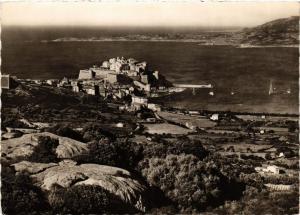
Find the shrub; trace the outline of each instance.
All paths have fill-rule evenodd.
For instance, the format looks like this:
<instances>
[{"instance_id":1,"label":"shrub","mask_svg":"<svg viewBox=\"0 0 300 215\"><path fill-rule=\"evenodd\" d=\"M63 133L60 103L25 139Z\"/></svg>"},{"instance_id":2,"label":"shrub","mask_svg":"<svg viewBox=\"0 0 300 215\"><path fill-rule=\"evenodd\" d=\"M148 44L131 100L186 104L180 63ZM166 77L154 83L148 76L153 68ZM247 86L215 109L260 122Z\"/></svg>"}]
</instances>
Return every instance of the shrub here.
<instances>
[{"instance_id":1,"label":"shrub","mask_svg":"<svg viewBox=\"0 0 300 215\"><path fill-rule=\"evenodd\" d=\"M29 176L25 174L21 174L15 175L13 171L6 166L6 167L2 165L2 176L1 181L2 179L1 192L1 203L4 214L13 214L11 215L20 214L39 214L41 212L49 210L49 206L43 193L38 187L34 186Z\"/></svg>"},{"instance_id":2,"label":"shrub","mask_svg":"<svg viewBox=\"0 0 300 215\"><path fill-rule=\"evenodd\" d=\"M29 128L29 126L18 119L17 118L17 117L12 116L8 116L2 115L1 118L1 129L4 130L7 128L5 127L20 128Z\"/></svg>"},{"instance_id":3,"label":"shrub","mask_svg":"<svg viewBox=\"0 0 300 215\"><path fill-rule=\"evenodd\" d=\"M101 139L106 137L110 139L115 139L115 136L110 132L104 129L103 129L101 125L92 123L93 124L88 124L84 127L82 131L83 139L83 140L87 142L92 141L97 141L101 140Z\"/></svg>"},{"instance_id":4,"label":"shrub","mask_svg":"<svg viewBox=\"0 0 300 215\"><path fill-rule=\"evenodd\" d=\"M132 142L126 140L124 141L117 139L113 141L108 138L103 138L99 141L93 141L88 144L89 150L88 154L78 156L74 158L77 162L82 163L95 163L104 165L108 165L120 167L129 170L138 170L138 163L145 158L150 158L155 157L164 158L170 154L174 154L178 155L183 153L195 155L198 158L202 159L207 156L208 152L204 149L201 143L187 139L180 139L173 143L155 143L147 145L143 145Z\"/></svg>"},{"instance_id":5,"label":"shrub","mask_svg":"<svg viewBox=\"0 0 300 215\"><path fill-rule=\"evenodd\" d=\"M94 213L98 214L111 213L118 213L133 212L134 209L125 204L115 196L102 188L98 186L90 185L79 185L66 188L55 186L48 196L49 202L53 209L53 213L60 213L65 214L69 213L74 214L89 214Z\"/></svg>"},{"instance_id":6,"label":"shrub","mask_svg":"<svg viewBox=\"0 0 300 215\"><path fill-rule=\"evenodd\" d=\"M289 121L287 123L288 127L288 131L291 132L295 132L298 127L298 123L297 122Z\"/></svg>"},{"instance_id":7,"label":"shrub","mask_svg":"<svg viewBox=\"0 0 300 215\"><path fill-rule=\"evenodd\" d=\"M196 156L182 154L180 155L167 155L165 159L155 158L146 159L139 163L142 171L142 174L150 184L159 187L165 194L165 195L176 203L181 212L198 212L203 210L208 206L218 204L221 196L221 192L220 188L221 182L220 178L222 177L218 170L214 168L213 164L200 161Z\"/></svg>"},{"instance_id":8,"label":"shrub","mask_svg":"<svg viewBox=\"0 0 300 215\"><path fill-rule=\"evenodd\" d=\"M118 167L124 168L128 170L134 170L138 166L139 160L140 162L143 158L144 157L143 152L143 146L139 144L133 142L127 141L121 142L123 141L118 141L114 143L117 147L118 154L121 155Z\"/></svg>"},{"instance_id":9,"label":"shrub","mask_svg":"<svg viewBox=\"0 0 300 215\"><path fill-rule=\"evenodd\" d=\"M34 152L33 153L29 158L28 160L34 162L46 163L53 162L58 162L59 160L57 157L56 153L56 149L59 144L59 141L48 136L40 136L38 139L38 145L34 148Z\"/></svg>"},{"instance_id":10,"label":"shrub","mask_svg":"<svg viewBox=\"0 0 300 215\"><path fill-rule=\"evenodd\" d=\"M167 143L157 143L145 146L144 153L143 151L144 157L150 158L153 157L158 157L162 158L168 156L166 155L173 154L178 155L183 153L186 154L190 154L195 156L200 159L204 158L208 155L208 151L204 149L202 145L199 141L189 140L191 139L184 137L180 137L182 138L178 138L175 142Z\"/></svg>"},{"instance_id":11,"label":"shrub","mask_svg":"<svg viewBox=\"0 0 300 215\"><path fill-rule=\"evenodd\" d=\"M79 132L75 131L71 128L68 126L62 126L57 124L57 125L54 126L47 129L45 130L47 131L55 134L61 136L70 138L75 140L82 141L83 141L83 137L82 136Z\"/></svg>"},{"instance_id":12,"label":"shrub","mask_svg":"<svg viewBox=\"0 0 300 215\"><path fill-rule=\"evenodd\" d=\"M93 163L105 165L115 166L129 170L134 170L137 165L139 161L143 159L142 151L142 147L135 143L130 142L112 141L111 142L108 138L104 138L99 141L95 141L88 143L89 150L88 154L81 155L74 158L78 163Z\"/></svg>"},{"instance_id":13,"label":"shrub","mask_svg":"<svg viewBox=\"0 0 300 215\"><path fill-rule=\"evenodd\" d=\"M103 165L118 166L118 165L121 161L120 155L118 152L117 147L113 144L111 144L109 140L105 138L99 141L95 141L88 143L89 152L86 154L80 155L74 158L77 162L82 163L94 163Z\"/></svg>"},{"instance_id":14,"label":"shrub","mask_svg":"<svg viewBox=\"0 0 300 215\"><path fill-rule=\"evenodd\" d=\"M280 193L281 192L273 193L269 192L265 190L261 191L253 187L249 186L244 193L244 195L240 201L227 202L222 206L212 211L217 214L239 214L242 210L244 215L261 214L272 214L276 215L287 214L297 214L299 210L299 203L298 192Z\"/></svg>"}]
</instances>

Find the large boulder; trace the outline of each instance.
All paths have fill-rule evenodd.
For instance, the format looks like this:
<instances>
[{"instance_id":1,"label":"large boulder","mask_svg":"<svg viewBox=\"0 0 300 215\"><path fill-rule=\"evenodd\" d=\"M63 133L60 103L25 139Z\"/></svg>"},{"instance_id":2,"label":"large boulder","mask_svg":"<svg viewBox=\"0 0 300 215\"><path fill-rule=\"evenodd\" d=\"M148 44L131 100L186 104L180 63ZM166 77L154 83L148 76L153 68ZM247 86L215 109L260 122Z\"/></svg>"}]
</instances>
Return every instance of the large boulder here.
<instances>
[{"instance_id":1,"label":"large boulder","mask_svg":"<svg viewBox=\"0 0 300 215\"><path fill-rule=\"evenodd\" d=\"M109 166L94 164L85 164L77 165L76 162L69 160L65 160L57 164L50 163L50 164L35 163L24 161L12 165L17 172L29 172L38 186L45 190L51 190L54 186L56 184L66 188L68 187L80 185L94 185L99 186L117 196L122 200L142 211L145 211L146 197L147 187L137 179L133 177L131 173L126 170L120 168ZM34 171L35 168L38 171Z\"/></svg>"},{"instance_id":2,"label":"large boulder","mask_svg":"<svg viewBox=\"0 0 300 215\"><path fill-rule=\"evenodd\" d=\"M4 153L5 157L9 159L13 160L17 158L25 158L30 156L34 153L34 149L38 146L38 138L42 136L48 136L55 139L58 139L59 143L56 149L56 153L58 158L68 159L86 152L89 150L86 144L66 137L62 137L48 132L42 132L40 133L36 133L26 134L18 138L14 138L6 140L2 140L1 146L2 148L2 153Z\"/></svg>"},{"instance_id":3,"label":"large boulder","mask_svg":"<svg viewBox=\"0 0 300 215\"><path fill-rule=\"evenodd\" d=\"M7 132L3 134L2 135L3 140L4 139L8 139L15 138L22 136L22 133L20 132Z\"/></svg>"},{"instance_id":4,"label":"large boulder","mask_svg":"<svg viewBox=\"0 0 300 215\"><path fill-rule=\"evenodd\" d=\"M51 167L59 165L55 163L34 163L27 161L23 161L12 165L14 168L16 172L26 172L30 174L35 174L43 171Z\"/></svg>"}]
</instances>

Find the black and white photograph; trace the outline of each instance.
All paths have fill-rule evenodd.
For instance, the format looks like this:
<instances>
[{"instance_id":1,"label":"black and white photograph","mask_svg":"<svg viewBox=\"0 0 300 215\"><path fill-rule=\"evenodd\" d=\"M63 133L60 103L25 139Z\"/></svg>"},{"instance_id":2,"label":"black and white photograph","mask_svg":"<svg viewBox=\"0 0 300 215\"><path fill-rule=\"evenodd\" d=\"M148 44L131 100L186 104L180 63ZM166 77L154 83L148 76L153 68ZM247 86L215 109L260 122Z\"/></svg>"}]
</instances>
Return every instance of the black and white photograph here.
<instances>
[{"instance_id":1,"label":"black and white photograph","mask_svg":"<svg viewBox=\"0 0 300 215\"><path fill-rule=\"evenodd\" d=\"M299 215L299 3L290 1L238 1L158 0L90 0L35 1L25 0L21 1L0 1L1 51L1 214L9 215L104 214L185 214L224 215Z\"/></svg>"}]
</instances>

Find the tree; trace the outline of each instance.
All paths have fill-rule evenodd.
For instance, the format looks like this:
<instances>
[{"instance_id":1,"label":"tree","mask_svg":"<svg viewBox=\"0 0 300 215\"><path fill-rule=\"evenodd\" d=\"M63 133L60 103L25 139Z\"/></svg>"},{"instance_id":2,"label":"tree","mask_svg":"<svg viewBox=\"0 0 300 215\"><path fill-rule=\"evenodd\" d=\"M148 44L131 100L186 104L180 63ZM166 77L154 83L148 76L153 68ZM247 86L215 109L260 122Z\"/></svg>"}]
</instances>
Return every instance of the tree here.
<instances>
[{"instance_id":1,"label":"tree","mask_svg":"<svg viewBox=\"0 0 300 215\"><path fill-rule=\"evenodd\" d=\"M103 139L99 141L95 141L88 143L89 152L86 154L80 155L74 158L77 162L82 163L94 163L104 165L117 166L120 162L120 156L122 156L118 153L117 148L114 144L111 144L109 140L107 138L103 138Z\"/></svg>"},{"instance_id":2,"label":"tree","mask_svg":"<svg viewBox=\"0 0 300 215\"><path fill-rule=\"evenodd\" d=\"M181 212L199 212L204 210L207 206L212 205L219 204L221 195L220 187L222 174L214 167L213 163L207 163L200 161L196 156L182 154L180 155L167 155L165 159L157 158L144 159L140 164L140 168L142 169L142 174L151 185L159 187L165 194L165 195L176 203Z\"/></svg>"},{"instance_id":3,"label":"tree","mask_svg":"<svg viewBox=\"0 0 300 215\"><path fill-rule=\"evenodd\" d=\"M143 151L144 157L150 158L153 157L158 157L162 158L168 156L166 155L173 154L178 155L183 153L186 154L191 154L202 160L204 158L208 155L208 151L204 149L204 148L201 143L202 142L191 140L186 137L179 137L178 139L173 142L167 142L159 141L158 137L156 140L160 142L144 146L144 150Z\"/></svg>"},{"instance_id":4,"label":"tree","mask_svg":"<svg viewBox=\"0 0 300 215\"><path fill-rule=\"evenodd\" d=\"M143 159L143 147L135 143L127 141L123 142L118 140L112 141L107 138L103 138L99 141L95 141L88 143L89 152L86 154L80 155L74 158L77 162L82 163L94 163L104 165L116 166L122 168L129 170L134 170L137 165L139 161Z\"/></svg>"},{"instance_id":5,"label":"tree","mask_svg":"<svg viewBox=\"0 0 300 215\"><path fill-rule=\"evenodd\" d=\"M295 132L298 127L298 124L295 122L290 121L289 123L288 121L288 131L291 132Z\"/></svg>"},{"instance_id":6,"label":"tree","mask_svg":"<svg viewBox=\"0 0 300 215\"><path fill-rule=\"evenodd\" d=\"M98 124L92 123L93 124L88 124L83 128L82 132L83 136L83 140L87 142L95 140L96 141L102 140L101 139L106 137L112 140L114 140L116 136L109 131L104 129L103 128L102 126Z\"/></svg>"}]
</instances>

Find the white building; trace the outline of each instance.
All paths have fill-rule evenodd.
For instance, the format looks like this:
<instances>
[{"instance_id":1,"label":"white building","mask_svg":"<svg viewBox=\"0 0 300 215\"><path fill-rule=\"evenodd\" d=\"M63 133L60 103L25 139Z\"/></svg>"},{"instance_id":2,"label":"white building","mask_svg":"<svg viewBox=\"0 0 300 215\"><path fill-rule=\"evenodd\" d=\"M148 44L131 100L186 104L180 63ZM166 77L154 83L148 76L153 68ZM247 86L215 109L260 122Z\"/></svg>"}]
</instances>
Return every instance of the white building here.
<instances>
[{"instance_id":1,"label":"white building","mask_svg":"<svg viewBox=\"0 0 300 215\"><path fill-rule=\"evenodd\" d=\"M161 106L157 104L152 103L148 103L147 107L149 108L147 109L153 110L151 111L157 112L161 111Z\"/></svg>"},{"instance_id":2,"label":"white building","mask_svg":"<svg viewBox=\"0 0 300 215\"><path fill-rule=\"evenodd\" d=\"M72 86L72 91L75 92L79 92L80 91L79 86Z\"/></svg>"},{"instance_id":3,"label":"white building","mask_svg":"<svg viewBox=\"0 0 300 215\"><path fill-rule=\"evenodd\" d=\"M124 126L124 124L120 122L116 124L116 127L121 128L125 127Z\"/></svg>"},{"instance_id":4,"label":"white building","mask_svg":"<svg viewBox=\"0 0 300 215\"><path fill-rule=\"evenodd\" d=\"M280 174L280 168L278 166L274 165L269 165L271 166L263 167L255 167L255 170L258 172L265 173Z\"/></svg>"},{"instance_id":5,"label":"white building","mask_svg":"<svg viewBox=\"0 0 300 215\"><path fill-rule=\"evenodd\" d=\"M210 118L211 120L215 121L219 120L219 114L212 114Z\"/></svg>"},{"instance_id":6,"label":"white building","mask_svg":"<svg viewBox=\"0 0 300 215\"><path fill-rule=\"evenodd\" d=\"M78 79L90 79L94 78L94 73L90 70L84 69L86 70L80 70Z\"/></svg>"},{"instance_id":7,"label":"white building","mask_svg":"<svg viewBox=\"0 0 300 215\"><path fill-rule=\"evenodd\" d=\"M107 68L111 67L110 66L110 63L108 61L104 61L102 64L102 67Z\"/></svg>"},{"instance_id":8,"label":"white building","mask_svg":"<svg viewBox=\"0 0 300 215\"><path fill-rule=\"evenodd\" d=\"M95 95L96 93L95 89L94 89L88 88L90 89L86 89L86 93L91 95Z\"/></svg>"},{"instance_id":9,"label":"white building","mask_svg":"<svg viewBox=\"0 0 300 215\"><path fill-rule=\"evenodd\" d=\"M148 99L143 97L133 96L132 97L132 103L135 104L147 105L148 101Z\"/></svg>"},{"instance_id":10,"label":"white building","mask_svg":"<svg viewBox=\"0 0 300 215\"><path fill-rule=\"evenodd\" d=\"M268 166L266 169L266 171L274 174L279 174L280 172L280 168L279 167L275 165L270 165L272 166Z\"/></svg>"},{"instance_id":11,"label":"white building","mask_svg":"<svg viewBox=\"0 0 300 215\"><path fill-rule=\"evenodd\" d=\"M135 85L141 89L142 89L147 92L150 92L151 90L150 84L144 84L138 81L135 81L133 82L134 84Z\"/></svg>"}]
</instances>

